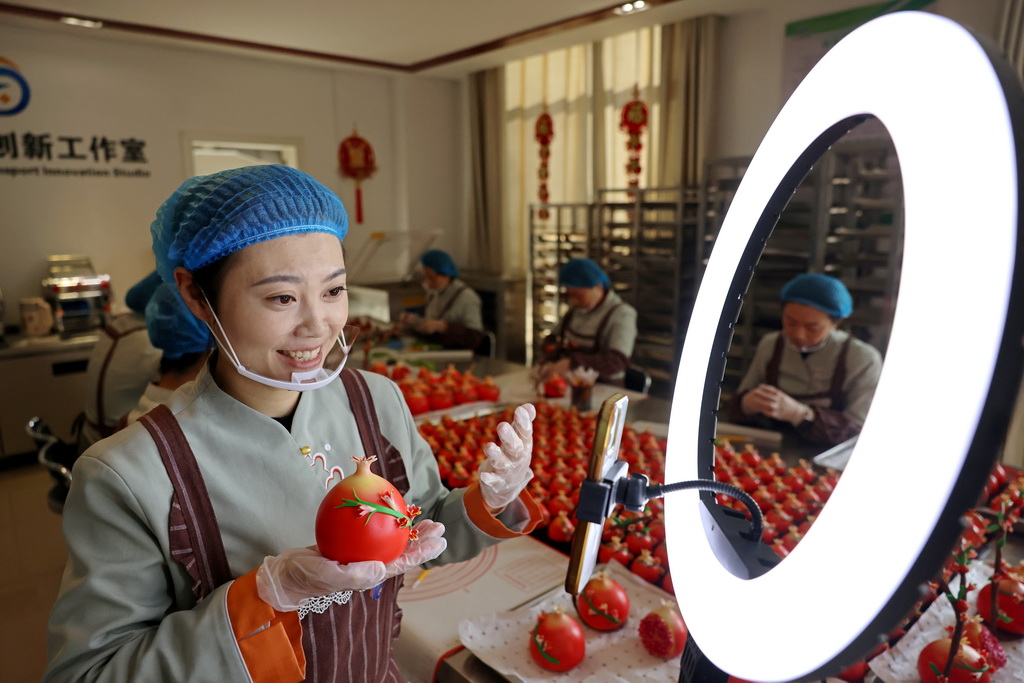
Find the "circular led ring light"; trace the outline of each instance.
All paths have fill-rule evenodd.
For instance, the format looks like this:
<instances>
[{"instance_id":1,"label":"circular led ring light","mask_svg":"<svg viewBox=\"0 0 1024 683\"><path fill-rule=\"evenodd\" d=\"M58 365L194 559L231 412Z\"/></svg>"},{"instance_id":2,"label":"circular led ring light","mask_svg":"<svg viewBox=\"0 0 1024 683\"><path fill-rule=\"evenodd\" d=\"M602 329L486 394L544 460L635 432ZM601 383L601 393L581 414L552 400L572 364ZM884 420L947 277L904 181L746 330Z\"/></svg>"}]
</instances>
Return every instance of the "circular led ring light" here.
<instances>
[{"instance_id":1,"label":"circular led ring light","mask_svg":"<svg viewBox=\"0 0 1024 683\"><path fill-rule=\"evenodd\" d=\"M834 46L800 84L771 127L746 172L716 242L696 299L680 361L672 408L666 482L711 475L698 464L711 462L715 411L729 337L750 275L781 209L809 167L847 129L873 114L888 128L898 154L904 185L905 239L901 280L890 343L869 415L841 481L809 532L785 560L758 578L741 579L726 569L715 554L697 497L676 494L665 499L669 555L678 602L694 640L714 665L737 676L762 682L818 678L860 658L909 611L922 584L936 575L960 531L956 518L976 501L1005 432L1021 372L1023 294L1018 208L1021 138L1013 128L1024 120L1024 100L1018 80L993 47L953 22L931 14L908 12L887 15L863 25Z\"/></svg>"}]
</instances>

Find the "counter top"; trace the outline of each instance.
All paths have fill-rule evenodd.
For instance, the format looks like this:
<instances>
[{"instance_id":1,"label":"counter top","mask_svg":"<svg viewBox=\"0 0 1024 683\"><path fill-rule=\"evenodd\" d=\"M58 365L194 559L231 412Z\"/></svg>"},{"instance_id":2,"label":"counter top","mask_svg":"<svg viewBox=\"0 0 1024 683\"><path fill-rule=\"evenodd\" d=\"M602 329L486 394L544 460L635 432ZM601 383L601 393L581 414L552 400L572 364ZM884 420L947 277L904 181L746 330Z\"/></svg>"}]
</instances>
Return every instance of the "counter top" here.
<instances>
[{"instance_id":1,"label":"counter top","mask_svg":"<svg viewBox=\"0 0 1024 683\"><path fill-rule=\"evenodd\" d=\"M99 333L90 333L80 334L65 338L58 334L53 334L43 337L25 337L13 335L5 337L0 344L0 360L30 356L34 356L90 349L95 345L99 338Z\"/></svg>"}]
</instances>

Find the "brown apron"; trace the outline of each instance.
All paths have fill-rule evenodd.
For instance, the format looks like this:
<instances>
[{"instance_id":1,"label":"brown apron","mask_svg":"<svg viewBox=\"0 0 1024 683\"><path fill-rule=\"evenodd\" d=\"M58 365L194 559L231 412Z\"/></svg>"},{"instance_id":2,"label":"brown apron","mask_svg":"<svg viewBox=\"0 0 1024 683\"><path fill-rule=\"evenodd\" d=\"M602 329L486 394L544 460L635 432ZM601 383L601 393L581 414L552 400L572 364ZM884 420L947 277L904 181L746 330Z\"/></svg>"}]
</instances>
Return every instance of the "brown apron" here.
<instances>
[{"instance_id":1,"label":"brown apron","mask_svg":"<svg viewBox=\"0 0 1024 683\"><path fill-rule=\"evenodd\" d=\"M401 683L403 678L392 655L392 640L398 636L402 611L397 606L397 596L403 577L399 574L372 591L355 592L346 605L333 604L323 615L311 611L303 618L302 639L306 662L306 681L321 683L339 683L356 681ZM139 419L154 438L174 488L169 523L171 553L195 581L193 592L200 601L222 584L232 580L216 517L194 455L170 410L162 404ZM378 455L370 470L387 479L404 495L409 491L409 481L400 454L383 436L365 379L357 371L346 369L341 374L357 424L365 455Z\"/></svg>"},{"instance_id":2,"label":"brown apron","mask_svg":"<svg viewBox=\"0 0 1024 683\"><path fill-rule=\"evenodd\" d=\"M614 312L623 304L619 303L609 309L601 320L594 335L584 335L579 333L573 332L574 336L590 342L589 348L576 342L568 343L565 338L566 333L569 329L571 321L576 309L572 307L565 315L558 339L558 346L560 350L578 350L592 352L598 350L598 344L607 325Z\"/></svg>"},{"instance_id":3,"label":"brown apron","mask_svg":"<svg viewBox=\"0 0 1024 683\"><path fill-rule=\"evenodd\" d=\"M846 361L847 353L852 337L848 337L841 348L831 380L829 390L812 394L792 394L792 398L804 402L823 399L829 399L828 409L842 412L846 407L846 397L842 389L846 376ZM785 341L784 334L780 333L775 344L772 356L766 368L765 375L765 383L777 387Z\"/></svg>"},{"instance_id":4,"label":"brown apron","mask_svg":"<svg viewBox=\"0 0 1024 683\"><path fill-rule=\"evenodd\" d=\"M112 343L103 360L98 376L98 382L96 388L96 406L98 423L89 423L104 439L119 430L120 425L112 426L107 426L107 417L104 410L104 395L105 381L107 370L120 340L127 336L147 329L144 324L120 332L110 324L106 324L103 332L112 339Z\"/></svg>"}]
</instances>

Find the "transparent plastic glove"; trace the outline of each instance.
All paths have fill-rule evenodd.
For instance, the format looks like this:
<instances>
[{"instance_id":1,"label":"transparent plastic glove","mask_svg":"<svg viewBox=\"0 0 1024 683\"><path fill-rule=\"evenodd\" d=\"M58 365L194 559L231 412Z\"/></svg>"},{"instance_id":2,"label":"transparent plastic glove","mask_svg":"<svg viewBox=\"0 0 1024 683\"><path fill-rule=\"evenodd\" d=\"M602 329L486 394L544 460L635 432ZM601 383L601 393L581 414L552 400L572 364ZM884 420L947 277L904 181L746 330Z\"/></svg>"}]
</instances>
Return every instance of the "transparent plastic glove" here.
<instances>
[{"instance_id":1,"label":"transparent plastic glove","mask_svg":"<svg viewBox=\"0 0 1024 683\"><path fill-rule=\"evenodd\" d=\"M811 408L771 385L763 384L748 392L742 399L744 413L761 413L769 417L790 423L797 426L806 420L813 418L813 412Z\"/></svg>"},{"instance_id":2,"label":"transparent plastic glove","mask_svg":"<svg viewBox=\"0 0 1024 683\"><path fill-rule=\"evenodd\" d=\"M384 581L386 577L386 568L383 562L375 561L357 562L342 564L324 557L316 548L293 548L284 550L280 555L267 557L255 575L259 597L276 610L285 612L298 610L303 600L319 597L346 590L358 591L370 589Z\"/></svg>"},{"instance_id":3,"label":"transparent plastic glove","mask_svg":"<svg viewBox=\"0 0 1024 683\"><path fill-rule=\"evenodd\" d=\"M533 421L536 415L536 408L528 403L518 407L515 411L512 425L506 422L499 423L497 431L501 446L489 441L483 448L486 459L479 471L479 482L482 495L487 505L494 509L502 510L515 499L534 475L530 467L532 455L533 435Z\"/></svg>"},{"instance_id":4,"label":"transparent plastic glove","mask_svg":"<svg viewBox=\"0 0 1024 683\"><path fill-rule=\"evenodd\" d=\"M413 530L417 532L417 539L410 542L405 551L399 558L386 565L385 579L401 574L416 566L437 558L446 548L447 542L443 535L445 529L443 524L430 520L423 520L413 526Z\"/></svg>"}]
</instances>

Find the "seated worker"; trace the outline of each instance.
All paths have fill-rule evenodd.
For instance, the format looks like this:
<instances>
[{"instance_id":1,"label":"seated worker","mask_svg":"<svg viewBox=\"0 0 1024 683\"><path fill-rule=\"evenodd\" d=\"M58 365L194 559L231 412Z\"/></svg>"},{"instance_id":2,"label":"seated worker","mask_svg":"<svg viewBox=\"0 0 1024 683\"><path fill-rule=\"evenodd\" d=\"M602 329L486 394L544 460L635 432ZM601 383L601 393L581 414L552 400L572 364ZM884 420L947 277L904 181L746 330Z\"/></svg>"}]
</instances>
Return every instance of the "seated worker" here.
<instances>
[{"instance_id":1,"label":"seated worker","mask_svg":"<svg viewBox=\"0 0 1024 683\"><path fill-rule=\"evenodd\" d=\"M882 367L882 356L874 347L837 328L852 312L852 297L843 283L834 277L816 273L805 273L795 277L782 288L780 298L783 303L782 331L770 333L760 340L750 366L728 408L729 419L734 422L754 423L770 429L794 430L805 441L826 446L836 445L858 434L863 426Z\"/></svg>"},{"instance_id":2,"label":"seated worker","mask_svg":"<svg viewBox=\"0 0 1024 683\"><path fill-rule=\"evenodd\" d=\"M484 339L480 296L458 277L458 270L450 255L445 251L434 249L423 253L420 258L423 274L423 285L426 292L426 298L423 316L403 315L402 322L419 335L445 346L477 350Z\"/></svg>"},{"instance_id":3,"label":"seated worker","mask_svg":"<svg viewBox=\"0 0 1024 683\"><path fill-rule=\"evenodd\" d=\"M154 271L129 289L124 299L130 311L112 318L100 332L99 338L90 355L86 375L86 399L77 438L77 452L81 454L94 443L117 431L127 413L134 408L149 383L157 379L161 352L150 343L146 331L145 307L161 282L159 275Z\"/></svg>"},{"instance_id":4,"label":"seated worker","mask_svg":"<svg viewBox=\"0 0 1024 683\"><path fill-rule=\"evenodd\" d=\"M549 336L543 341L539 369L541 378L556 374L564 376L569 370L585 366L599 372L598 382L622 386L637 336L637 311L626 303L611 288L610 278L593 260L578 258L569 260L559 271L559 284L564 287L570 308Z\"/></svg>"},{"instance_id":5,"label":"seated worker","mask_svg":"<svg viewBox=\"0 0 1024 683\"><path fill-rule=\"evenodd\" d=\"M151 343L163 352L159 367L159 379L148 384L136 407L127 415L125 422L130 424L159 404L167 404L171 396L176 389L197 376L214 345L214 341L207 326L192 314L181 297L176 286L164 282L156 291L145 308L147 332Z\"/></svg>"}]
</instances>

